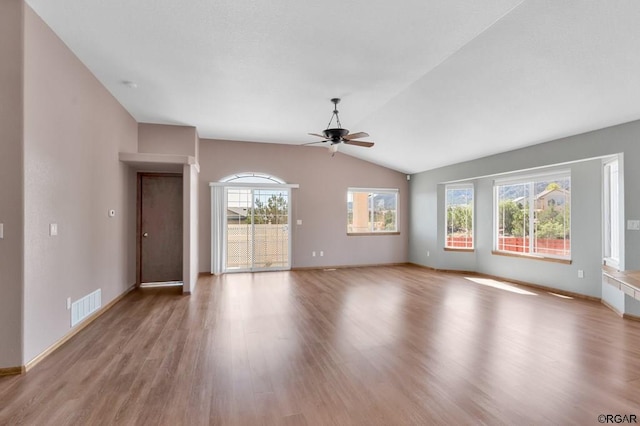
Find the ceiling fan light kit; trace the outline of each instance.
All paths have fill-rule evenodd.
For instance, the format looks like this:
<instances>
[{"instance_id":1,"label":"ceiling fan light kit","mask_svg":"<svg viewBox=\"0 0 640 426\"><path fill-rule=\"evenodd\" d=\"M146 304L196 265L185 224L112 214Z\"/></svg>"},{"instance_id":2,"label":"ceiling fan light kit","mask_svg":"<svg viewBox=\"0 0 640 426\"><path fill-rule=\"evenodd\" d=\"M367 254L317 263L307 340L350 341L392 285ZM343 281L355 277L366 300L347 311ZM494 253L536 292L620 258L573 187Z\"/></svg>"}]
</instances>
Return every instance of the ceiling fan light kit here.
<instances>
[{"instance_id":1,"label":"ceiling fan light kit","mask_svg":"<svg viewBox=\"0 0 640 426\"><path fill-rule=\"evenodd\" d=\"M338 144L342 143L350 145L365 147L371 147L375 144L373 142L359 141L353 140L369 136L366 132L360 132L349 134L349 129L342 128L339 117L339 112L336 105L340 102L340 98L334 98L330 100L334 105L334 109L327 127L321 134L315 133L309 133L309 135L319 137L325 140L303 144L308 145L330 142L329 150L332 155L333 156L338 149ZM337 127L331 127L331 126L335 117Z\"/></svg>"}]
</instances>

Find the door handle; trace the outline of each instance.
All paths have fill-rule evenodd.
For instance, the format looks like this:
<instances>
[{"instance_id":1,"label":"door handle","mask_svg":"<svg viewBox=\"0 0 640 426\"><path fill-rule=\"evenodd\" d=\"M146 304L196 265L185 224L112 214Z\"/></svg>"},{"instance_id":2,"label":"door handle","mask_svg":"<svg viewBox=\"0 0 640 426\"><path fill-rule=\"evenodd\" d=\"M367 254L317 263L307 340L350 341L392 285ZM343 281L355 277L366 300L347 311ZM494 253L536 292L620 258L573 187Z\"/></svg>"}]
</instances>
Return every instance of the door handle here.
<instances>
[{"instance_id":1,"label":"door handle","mask_svg":"<svg viewBox=\"0 0 640 426\"><path fill-rule=\"evenodd\" d=\"M147 236L148 238L148 234L146 231L145 234L144 232L142 236L146 238Z\"/></svg>"}]
</instances>

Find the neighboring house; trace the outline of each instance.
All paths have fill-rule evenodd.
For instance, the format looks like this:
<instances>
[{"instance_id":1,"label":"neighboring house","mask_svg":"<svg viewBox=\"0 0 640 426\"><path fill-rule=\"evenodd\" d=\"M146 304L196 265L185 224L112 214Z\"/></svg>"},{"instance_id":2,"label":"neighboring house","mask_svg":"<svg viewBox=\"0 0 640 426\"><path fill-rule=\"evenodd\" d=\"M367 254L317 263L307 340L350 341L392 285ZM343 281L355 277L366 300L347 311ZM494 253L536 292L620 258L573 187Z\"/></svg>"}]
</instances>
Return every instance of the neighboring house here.
<instances>
[{"instance_id":1,"label":"neighboring house","mask_svg":"<svg viewBox=\"0 0 640 426\"><path fill-rule=\"evenodd\" d=\"M571 194L570 191L560 188L555 188L546 190L537 195L535 201L535 210L544 210L548 208L554 208L563 209L566 203L570 202L570 198Z\"/></svg>"},{"instance_id":2,"label":"neighboring house","mask_svg":"<svg viewBox=\"0 0 640 426\"><path fill-rule=\"evenodd\" d=\"M536 210L545 210L548 208L556 208L563 209L565 204L570 203L571 194L570 190L566 190L561 188L556 188L552 189L548 189L540 193L536 196L534 201ZM526 197L520 197L513 199L513 202L517 204L524 204Z\"/></svg>"},{"instance_id":3,"label":"neighboring house","mask_svg":"<svg viewBox=\"0 0 640 426\"><path fill-rule=\"evenodd\" d=\"M248 215L248 209L243 207L227 207L227 223L243 223L246 219Z\"/></svg>"}]
</instances>

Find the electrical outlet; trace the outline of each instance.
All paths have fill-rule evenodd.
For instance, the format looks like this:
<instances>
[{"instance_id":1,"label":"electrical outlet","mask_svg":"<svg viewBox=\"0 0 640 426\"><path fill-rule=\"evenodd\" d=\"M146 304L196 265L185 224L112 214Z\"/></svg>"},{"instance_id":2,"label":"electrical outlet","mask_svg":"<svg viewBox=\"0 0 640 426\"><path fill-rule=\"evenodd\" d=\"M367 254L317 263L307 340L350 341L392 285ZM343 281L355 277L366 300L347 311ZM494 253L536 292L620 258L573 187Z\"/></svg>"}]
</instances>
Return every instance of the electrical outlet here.
<instances>
[{"instance_id":1,"label":"electrical outlet","mask_svg":"<svg viewBox=\"0 0 640 426\"><path fill-rule=\"evenodd\" d=\"M323 251L320 251L320 257L323 257L324 255Z\"/></svg>"},{"instance_id":2,"label":"electrical outlet","mask_svg":"<svg viewBox=\"0 0 640 426\"><path fill-rule=\"evenodd\" d=\"M316 251L312 251L312 257L316 257Z\"/></svg>"},{"instance_id":3,"label":"electrical outlet","mask_svg":"<svg viewBox=\"0 0 640 426\"><path fill-rule=\"evenodd\" d=\"M584 278L584 271L582 270L578 270L578 278Z\"/></svg>"},{"instance_id":4,"label":"electrical outlet","mask_svg":"<svg viewBox=\"0 0 640 426\"><path fill-rule=\"evenodd\" d=\"M58 234L58 226L56 223L52 223L50 224L50 228L49 230L50 236L57 236Z\"/></svg>"},{"instance_id":5,"label":"electrical outlet","mask_svg":"<svg viewBox=\"0 0 640 426\"><path fill-rule=\"evenodd\" d=\"M71 308L71 299L69 296L66 301L66 306L67 310L70 310Z\"/></svg>"},{"instance_id":6,"label":"electrical outlet","mask_svg":"<svg viewBox=\"0 0 640 426\"><path fill-rule=\"evenodd\" d=\"M428 256L426 257L430 257L430 251L427 251L426 255Z\"/></svg>"}]
</instances>

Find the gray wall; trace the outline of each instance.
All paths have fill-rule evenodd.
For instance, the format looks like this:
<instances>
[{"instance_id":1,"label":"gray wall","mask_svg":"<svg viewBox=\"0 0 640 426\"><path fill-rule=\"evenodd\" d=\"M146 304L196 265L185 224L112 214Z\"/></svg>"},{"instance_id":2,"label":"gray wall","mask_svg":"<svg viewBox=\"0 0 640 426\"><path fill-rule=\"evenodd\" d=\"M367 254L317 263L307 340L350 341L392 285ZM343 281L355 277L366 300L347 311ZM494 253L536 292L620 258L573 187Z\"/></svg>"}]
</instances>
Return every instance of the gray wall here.
<instances>
[{"instance_id":1,"label":"gray wall","mask_svg":"<svg viewBox=\"0 0 640 426\"><path fill-rule=\"evenodd\" d=\"M2 0L0 4L0 195L0 223L4 223L4 237L0 242L0 369L22 366L22 323L23 255L23 103L22 95L23 75L23 4L22 0Z\"/></svg>"},{"instance_id":2,"label":"gray wall","mask_svg":"<svg viewBox=\"0 0 640 426\"><path fill-rule=\"evenodd\" d=\"M324 148L242 142L221 141L202 139L200 146L200 160L199 221L200 271L210 271L211 241L211 200L209 182L216 182L229 175L240 172L263 172L282 178L288 183L300 184L300 188L292 190L293 267L310 267L398 263L407 261L408 221L408 183L404 174L340 153L332 158ZM346 208L347 187L398 188L400 205L400 235L346 236L347 206ZM324 251L324 257L311 257L311 251ZM295 224L297 219L304 221L301 227Z\"/></svg>"},{"instance_id":3,"label":"gray wall","mask_svg":"<svg viewBox=\"0 0 640 426\"><path fill-rule=\"evenodd\" d=\"M640 159L640 121L629 123L475 160L420 173L413 175L410 184L411 195L409 257L411 262L436 268L474 271L533 283L596 297L601 297L601 282L600 267L602 262L601 203L602 183L601 160L593 160L565 165L561 169L572 169L572 264L568 265L537 260L492 255L493 196L492 191L493 178L473 178L620 153L624 153L625 219L640 218L640 199L635 195L637 183L640 179L640 169L634 166ZM475 184L475 220L477 247L474 253L445 252L443 248L444 234L444 187L443 182L472 178ZM625 231L625 269L640 269L640 232ZM577 277L577 269L584 269L585 277L581 279Z\"/></svg>"},{"instance_id":4,"label":"gray wall","mask_svg":"<svg viewBox=\"0 0 640 426\"><path fill-rule=\"evenodd\" d=\"M118 152L135 152L137 147L137 123L33 11L25 7L24 132L25 189L24 312L24 362L28 362L70 331L70 312L66 307L67 296L74 300L102 288L102 304L106 304L127 290L135 281L135 178L127 167L118 161ZM48 232L50 223L58 223L59 235L51 238ZM116 209L116 217L108 217L108 209Z\"/></svg>"}]
</instances>

